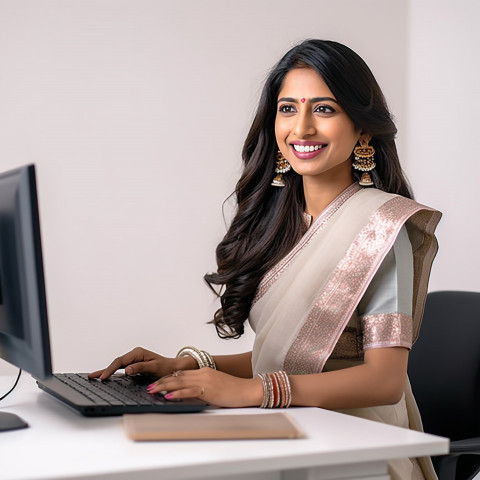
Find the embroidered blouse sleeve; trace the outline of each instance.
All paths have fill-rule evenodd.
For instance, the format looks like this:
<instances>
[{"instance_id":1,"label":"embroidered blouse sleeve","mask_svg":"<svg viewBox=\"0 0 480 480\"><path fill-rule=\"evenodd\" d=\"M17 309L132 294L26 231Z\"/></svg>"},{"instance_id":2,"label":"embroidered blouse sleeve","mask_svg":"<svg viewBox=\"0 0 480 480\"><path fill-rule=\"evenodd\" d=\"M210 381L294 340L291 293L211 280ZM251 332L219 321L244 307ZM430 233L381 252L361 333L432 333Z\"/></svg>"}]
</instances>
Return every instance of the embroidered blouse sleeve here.
<instances>
[{"instance_id":1,"label":"embroidered blouse sleeve","mask_svg":"<svg viewBox=\"0 0 480 480\"><path fill-rule=\"evenodd\" d=\"M363 350L386 347L401 346L411 349L412 343L412 308L413 286L413 255L411 245L405 225L400 231L393 246L385 258L371 282L360 303L358 309L362 327L363 339Z\"/></svg>"}]
</instances>

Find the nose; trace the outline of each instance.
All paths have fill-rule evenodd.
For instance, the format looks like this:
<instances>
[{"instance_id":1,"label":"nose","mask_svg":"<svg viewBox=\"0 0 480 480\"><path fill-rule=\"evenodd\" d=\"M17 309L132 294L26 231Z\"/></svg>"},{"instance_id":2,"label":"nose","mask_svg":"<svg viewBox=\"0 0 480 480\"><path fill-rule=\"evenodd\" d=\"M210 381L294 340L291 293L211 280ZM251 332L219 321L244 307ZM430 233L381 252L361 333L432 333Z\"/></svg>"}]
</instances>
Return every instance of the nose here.
<instances>
[{"instance_id":1,"label":"nose","mask_svg":"<svg viewBox=\"0 0 480 480\"><path fill-rule=\"evenodd\" d=\"M313 115L305 108L302 112L300 112L296 119L297 121L294 130L295 135L299 138L307 137L316 134L316 129L314 123Z\"/></svg>"}]
</instances>

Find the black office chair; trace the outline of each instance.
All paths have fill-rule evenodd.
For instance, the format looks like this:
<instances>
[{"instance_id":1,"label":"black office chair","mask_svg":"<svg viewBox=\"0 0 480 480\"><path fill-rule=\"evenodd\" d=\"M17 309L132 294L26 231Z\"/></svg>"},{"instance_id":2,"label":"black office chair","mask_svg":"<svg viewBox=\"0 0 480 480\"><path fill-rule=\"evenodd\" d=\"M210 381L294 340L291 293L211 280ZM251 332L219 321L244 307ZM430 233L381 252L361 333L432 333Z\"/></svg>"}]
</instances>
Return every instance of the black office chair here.
<instances>
[{"instance_id":1,"label":"black office chair","mask_svg":"<svg viewBox=\"0 0 480 480\"><path fill-rule=\"evenodd\" d=\"M480 472L480 293L455 291L440 291L428 294L419 338L410 352L408 372L414 394L421 414L425 432L451 438L450 455L433 458L434 465L440 480L470 480Z\"/></svg>"}]
</instances>

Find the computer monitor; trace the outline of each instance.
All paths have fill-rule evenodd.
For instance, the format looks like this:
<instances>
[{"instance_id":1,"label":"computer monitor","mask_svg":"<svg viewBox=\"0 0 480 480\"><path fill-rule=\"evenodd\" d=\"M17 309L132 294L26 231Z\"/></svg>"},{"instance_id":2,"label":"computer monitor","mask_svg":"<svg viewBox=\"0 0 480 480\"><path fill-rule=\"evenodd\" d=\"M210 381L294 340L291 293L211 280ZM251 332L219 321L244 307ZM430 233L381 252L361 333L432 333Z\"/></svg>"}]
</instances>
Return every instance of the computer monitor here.
<instances>
[{"instance_id":1,"label":"computer monitor","mask_svg":"<svg viewBox=\"0 0 480 480\"><path fill-rule=\"evenodd\" d=\"M52 372L45 291L36 184L35 165L29 165L0 174L0 358L42 379L49 377Z\"/></svg>"}]
</instances>

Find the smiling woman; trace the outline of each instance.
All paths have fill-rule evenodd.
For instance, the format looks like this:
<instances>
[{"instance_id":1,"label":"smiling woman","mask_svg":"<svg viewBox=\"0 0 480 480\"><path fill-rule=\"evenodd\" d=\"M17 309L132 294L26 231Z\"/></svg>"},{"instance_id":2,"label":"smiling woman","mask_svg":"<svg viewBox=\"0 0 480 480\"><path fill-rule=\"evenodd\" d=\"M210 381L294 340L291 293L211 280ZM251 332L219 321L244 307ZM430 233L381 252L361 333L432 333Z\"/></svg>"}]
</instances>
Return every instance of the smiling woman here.
<instances>
[{"instance_id":1,"label":"smiling woman","mask_svg":"<svg viewBox=\"0 0 480 480\"><path fill-rule=\"evenodd\" d=\"M236 186L237 212L224 238L217 248L217 271L204 276L213 291L218 285L221 305L213 319L218 335L227 339L242 336L247 319L255 332L253 351L237 355L214 356L192 347L184 347L174 359L138 348L114 360L107 368L90 374L105 379L118 368L126 367L126 374L147 372L161 377L148 388L151 394L163 392L168 400L197 396L215 405L230 407L259 406L264 407L319 406L406 428L421 429L421 423L406 373L409 350L419 333L430 269L438 247L433 234L441 213L414 202L399 163L394 137L396 130L380 88L364 61L346 46L330 41L308 40L290 50L272 70L264 87L257 112L243 149L244 170ZM398 459L390 462L390 473L394 479L436 478L429 459Z\"/></svg>"}]
</instances>

